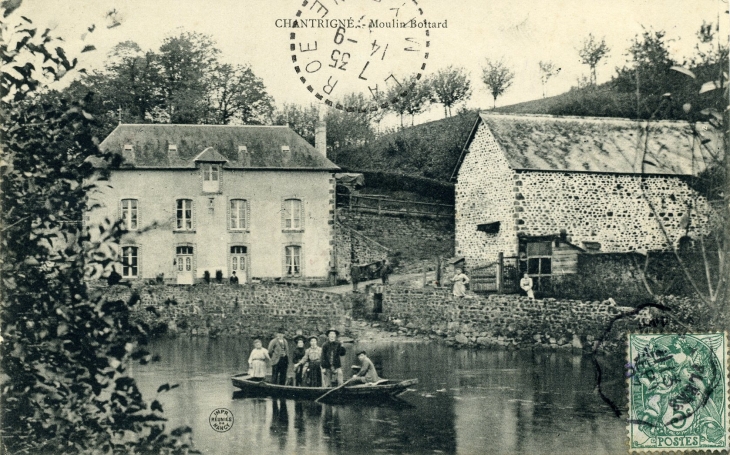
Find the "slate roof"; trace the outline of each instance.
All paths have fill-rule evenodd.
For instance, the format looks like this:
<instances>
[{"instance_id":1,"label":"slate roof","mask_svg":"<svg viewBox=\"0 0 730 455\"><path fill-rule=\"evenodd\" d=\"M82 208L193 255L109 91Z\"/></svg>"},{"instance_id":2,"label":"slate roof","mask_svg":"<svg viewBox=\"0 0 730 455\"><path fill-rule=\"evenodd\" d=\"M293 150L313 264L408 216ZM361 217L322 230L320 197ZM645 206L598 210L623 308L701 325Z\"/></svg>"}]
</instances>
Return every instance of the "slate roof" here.
<instances>
[{"instance_id":1,"label":"slate roof","mask_svg":"<svg viewBox=\"0 0 730 455\"><path fill-rule=\"evenodd\" d=\"M338 167L321 154L303 138L286 126L241 126L154 124L120 124L100 145L101 150L116 151L121 154L126 144L133 145L135 158L133 162L127 162L122 166L144 169L153 168L195 168L195 159L205 158L220 162L225 161L224 167L229 168L254 169L292 169L337 171ZM245 146L248 152L239 160L239 146ZM169 144L177 145L177 153L168 153ZM282 146L289 146L289 152L282 152Z\"/></svg>"},{"instance_id":2,"label":"slate roof","mask_svg":"<svg viewBox=\"0 0 730 455\"><path fill-rule=\"evenodd\" d=\"M642 165L647 122L615 118L577 117L565 117L542 115L516 115L488 113L481 113L465 146L452 178L456 176L464 156L480 124L485 123L491 131L513 169L610 173L639 173L650 174L695 175L703 170L711 160L708 152L703 150L693 138L687 122L669 121L653 121L648 124L648 152ZM703 133L710 141L707 145L713 153L722 154L722 138L710 127Z\"/></svg>"}]
</instances>

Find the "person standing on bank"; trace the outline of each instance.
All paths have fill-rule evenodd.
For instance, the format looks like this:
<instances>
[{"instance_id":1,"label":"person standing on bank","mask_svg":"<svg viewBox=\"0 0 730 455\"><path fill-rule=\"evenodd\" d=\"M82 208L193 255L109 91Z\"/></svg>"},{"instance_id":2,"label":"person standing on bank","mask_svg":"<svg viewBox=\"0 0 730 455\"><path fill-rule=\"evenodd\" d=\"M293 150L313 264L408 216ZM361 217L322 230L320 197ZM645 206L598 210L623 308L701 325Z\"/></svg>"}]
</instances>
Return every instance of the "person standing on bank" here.
<instances>
[{"instance_id":1,"label":"person standing on bank","mask_svg":"<svg viewBox=\"0 0 730 455\"><path fill-rule=\"evenodd\" d=\"M270 361L270 357L266 349L262 348L262 343L260 339L256 338L254 341L254 346L248 359L248 373L252 378L252 380L258 381L262 381L265 379L267 368L267 362Z\"/></svg>"},{"instance_id":2,"label":"person standing on bank","mask_svg":"<svg viewBox=\"0 0 730 455\"><path fill-rule=\"evenodd\" d=\"M233 271L232 274L229 279L229 283L232 284L239 284L239 280L237 276L235 271Z\"/></svg>"},{"instance_id":3,"label":"person standing on bank","mask_svg":"<svg viewBox=\"0 0 730 455\"><path fill-rule=\"evenodd\" d=\"M523 278L521 279L519 284L521 289L524 291L530 300L534 300L533 279L529 276L527 272L525 272Z\"/></svg>"},{"instance_id":4,"label":"person standing on bank","mask_svg":"<svg viewBox=\"0 0 730 455\"><path fill-rule=\"evenodd\" d=\"M339 333L336 329L332 328L327 331L328 340L322 345L322 365L325 387L334 387L335 378L337 385L343 385L343 374L341 366L341 357L345 355L346 351L341 342L337 340Z\"/></svg>"},{"instance_id":5,"label":"person standing on bank","mask_svg":"<svg viewBox=\"0 0 730 455\"><path fill-rule=\"evenodd\" d=\"M360 351L357 356L360 363L360 368L359 372L354 375L350 381L350 383L377 383L380 379L373 363L367 356L365 351Z\"/></svg>"},{"instance_id":6,"label":"person standing on bank","mask_svg":"<svg viewBox=\"0 0 730 455\"><path fill-rule=\"evenodd\" d=\"M361 278L361 272L359 264L356 258L351 265L350 273L353 291L353 293L358 293L358 284Z\"/></svg>"},{"instance_id":7,"label":"person standing on bank","mask_svg":"<svg viewBox=\"0 0 730 455\"><path fill-rule=\"evenodd\" d=\"M294 339L296 346L293 351L292 356L292 361L294 364L294 386L303 386L303 366L300 362L304 357L306 353L305 344L306 337L302 335L297 335Z\"/></svg>"},{"instance_id":8,"label":"person standing on bank","mask_svg":"<svg viewBox=\"0 0 730 455\"><path fill-rule=\"evenodd\" d=\"M390 262L388 258L386 258L383 263L381 267L380 273L380 277L382 282L382 284L388 284L389 280L389 277L392 272L392 268Z\"/></svg>"},{"instance_id":9,"label":"person standing on bank","mask_svg":"<svg viewBox=\"0 0 730 455\"><path fill-rule=\"evenodd\" d=\"M466 291L466 285L470 281L467 275L463 273L461 269L457 268L454 276L451 280L453 283L453 296L462 298L465 297Z\"/></svg>"},{"instance_id":10,"label":"person standing on bank","mask_svg":"<svg viewBox=\"0 0 730 455\"><path fill-rule=\"evenodd\" d=\"M269 343L268 350L271 359L272 373L272 378L271 382L274 384L285 385L288 367L289 363L288 358L288 344L284 336L284 329L279 329L276 333L275 338Z\"/></svg>"}]
</instances>

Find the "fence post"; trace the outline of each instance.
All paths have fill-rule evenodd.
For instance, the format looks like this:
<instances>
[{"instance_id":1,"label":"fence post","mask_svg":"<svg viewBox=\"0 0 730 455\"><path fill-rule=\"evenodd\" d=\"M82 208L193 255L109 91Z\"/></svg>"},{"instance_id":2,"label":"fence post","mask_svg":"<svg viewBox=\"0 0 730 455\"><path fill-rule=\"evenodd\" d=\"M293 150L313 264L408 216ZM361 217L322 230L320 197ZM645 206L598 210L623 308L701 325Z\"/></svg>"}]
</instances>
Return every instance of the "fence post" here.
<instances>
[{"instance_id":1,"label":"fence post","mask_svg":"<svg viewBox=\"0 0 730 455\"><path fill-rule=\"evenodd\" d=\"M381 213L381 203L382 199L378 198L378 214L380 217Z\"/></svg>"},{"instance_id":2,"label":"fence post","mask_svg":"<svg viewBox=\"0 0 730 455\"><path fill-rule=\"evenodd\" d=\"M350 191L349 198L349 210L351 213L353 204L352 198L353 199L352 191Z\"/></svg>"},{"instance_id":3,"label":"fence post","mask_svg":"<svg viewBox=\"0 0 730 455\"><path fill-rule=\"evenodd\" d=\"M503 284L504 262L504 257L503 252L499 252L498 255L497 280L498 293L503 295L504 289Z\"/></svg>"}]
</instances>

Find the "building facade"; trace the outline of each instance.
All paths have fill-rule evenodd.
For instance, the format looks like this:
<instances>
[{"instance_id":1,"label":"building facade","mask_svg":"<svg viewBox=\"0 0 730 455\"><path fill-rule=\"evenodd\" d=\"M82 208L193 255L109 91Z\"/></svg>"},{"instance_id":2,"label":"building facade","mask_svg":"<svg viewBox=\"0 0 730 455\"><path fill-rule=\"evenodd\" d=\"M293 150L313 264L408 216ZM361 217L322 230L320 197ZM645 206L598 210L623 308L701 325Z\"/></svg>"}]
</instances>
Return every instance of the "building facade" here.
<instances>
[{"instance_id":1,"label":"building facade","mask_svg":"<svg viewBox=\"0 0 730 455\"><path fill-rule=\"evenodd\" d=\"M575 273L576 255L582 252L639 252L669 249L683 238L693 238L708 225L709 205L689 186L689 180L703 170L710 157L683 123L663 121L649 124L629 120L522 115L481 114L476 122L451 179L456 179L456 254L465 258L469 268L496 262L500 254L519 259L520 267L534 277ZM710 151L721 146L718 137L711 137Z\"/></svg>"},{"instance_id":2,"label":"building facade","mask_svg":"<svg viewBox=\"0 0 730 455\"><path fill-rule=\"evenodd\" d=\"M100 146L103 150L121 153L125 159L122 168L112 171L108 181L101 182L91 199L100 205L90 212L88 219L92 226L107 220L120 220L125 231L120 244L121 263L117 271L125 280L163 278L167 283L190 284L206 277L228 279L235 272L241 284L256 279L303 281L324 281L334 270L334 198L336 166L296 133L284 126L137 125L119 125Z\"/></svg>"}]
</instances>

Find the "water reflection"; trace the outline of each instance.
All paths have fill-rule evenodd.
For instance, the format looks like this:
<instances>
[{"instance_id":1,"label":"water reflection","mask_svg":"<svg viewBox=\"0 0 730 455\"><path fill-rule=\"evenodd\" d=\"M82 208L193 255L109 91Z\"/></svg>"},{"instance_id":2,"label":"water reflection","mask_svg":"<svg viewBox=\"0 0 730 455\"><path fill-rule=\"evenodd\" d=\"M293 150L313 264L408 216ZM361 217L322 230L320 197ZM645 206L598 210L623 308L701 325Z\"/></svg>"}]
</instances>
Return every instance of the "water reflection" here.
<instances>
[{"instance_id":1,"label":"water reflection","mask_svg":"<svg viewBox=\"0 0 730 455\"><path fill-rule=\"evenodd\" d=\"M374 405L362 403L328 405L307 401L264 398L234 398L229 376L245 369L246 349L239 349L246 341L179 339L159 341L152 350L163 357L162 363L136 368L135 374L145 395L153 395L158 385L165 382L180 383L180 388L161 397L172 426L187 425L193 427L196 446L206 453L293 453L316 454L363 453L454 453L465 454L488 453L625 453L623 420L616 418L595 392L594 370L590 359L563 353L456 351L439 344L372 343L349 348L342 365L350 365L358 348L366 349L380 363L383 376L402 379L416 377L421 381L417 387L403 396L410 406L394 403ZM620 359L606 359L606 391L621 404L625 396ZM228 433L216 433L207 425L208 414L218 406L233 411L236 421Z\"/></svg>"}]
</instances>

